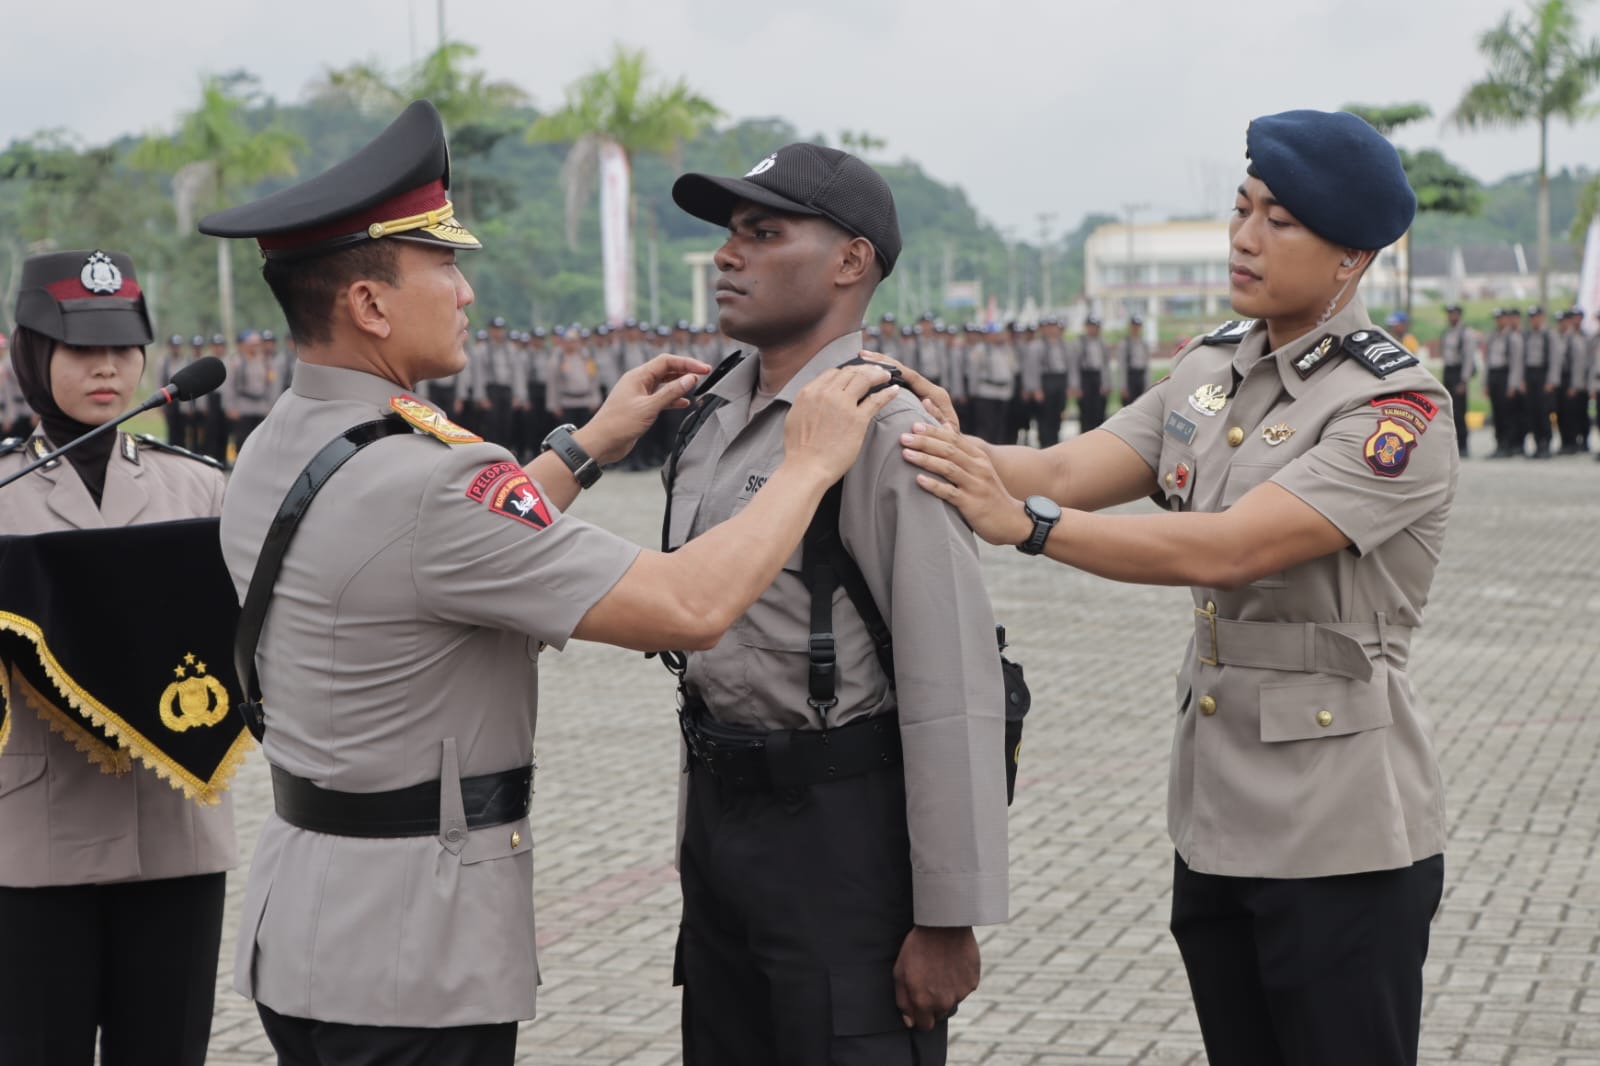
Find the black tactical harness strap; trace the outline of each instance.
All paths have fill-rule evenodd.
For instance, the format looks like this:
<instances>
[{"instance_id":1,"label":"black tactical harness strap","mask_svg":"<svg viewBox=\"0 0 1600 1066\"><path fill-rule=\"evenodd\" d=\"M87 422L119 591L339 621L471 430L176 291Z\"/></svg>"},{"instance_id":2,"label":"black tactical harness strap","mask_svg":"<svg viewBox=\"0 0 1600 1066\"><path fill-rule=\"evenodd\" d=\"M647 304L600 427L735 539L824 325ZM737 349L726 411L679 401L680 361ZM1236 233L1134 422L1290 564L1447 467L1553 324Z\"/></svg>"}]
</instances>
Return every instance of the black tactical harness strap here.
<instances>
[{"instance_id":1,"label":"black tactical harness strap","mask_svg":"<svg viewBox=\"0 0 1600 1066\"><path fill-rule=\"evenodd\" d=\"M248 587L235 637L234 664L244 698L241 708L248 727L258 743L264 738L265 726L261 692L255 664L255 656L266 612L285 556L296 531L314 497L336 470L363 448L388 436L413 432L411 425L397 415L391 415L350 428L323 447L295 479L270 525Z\"/></svg>"}]
</instances>

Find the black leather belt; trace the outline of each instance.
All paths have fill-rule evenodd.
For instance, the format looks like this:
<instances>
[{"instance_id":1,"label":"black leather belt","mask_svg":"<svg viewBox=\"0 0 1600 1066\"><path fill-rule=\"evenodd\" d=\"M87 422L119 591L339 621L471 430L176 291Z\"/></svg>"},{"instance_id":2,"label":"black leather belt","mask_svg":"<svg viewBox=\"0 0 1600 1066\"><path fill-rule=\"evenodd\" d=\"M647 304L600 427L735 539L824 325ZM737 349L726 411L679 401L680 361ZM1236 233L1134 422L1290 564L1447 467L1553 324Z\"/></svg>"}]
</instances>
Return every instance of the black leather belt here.
<instances>
[{"instance_id":1,"label":"black leather belt","mask_svg":"<svg viewBox=\"0 0 1600 1066\"><path fill-rule=\"evenodd\" d=\"M792 730L765 732L718 723L699 705L691 703L679 716L689 754L691 771L709 773L720 785L740 791L763 792L813 785L859 776L875 770L902 765L903 757L897 719L893 714L878 715L826 730Z\"/></svg>"},{"instance_id":2,"label":"black leather belt","mask_svg":"<svg viewBox=\"0 0 1600 1066\"><path fill-rule=\"evenodd\" d=\"M333 835L368 838L436 836L440 832L441 782L436 780L385 792L357 793L327 790L275 766L271 767L276 813L285 821L300 828ZM531 766L485 775L459 779L467 826L471 829L486 828L518 820L528 815L531 804L533 770Z\"/></svg>"}]
</instances>

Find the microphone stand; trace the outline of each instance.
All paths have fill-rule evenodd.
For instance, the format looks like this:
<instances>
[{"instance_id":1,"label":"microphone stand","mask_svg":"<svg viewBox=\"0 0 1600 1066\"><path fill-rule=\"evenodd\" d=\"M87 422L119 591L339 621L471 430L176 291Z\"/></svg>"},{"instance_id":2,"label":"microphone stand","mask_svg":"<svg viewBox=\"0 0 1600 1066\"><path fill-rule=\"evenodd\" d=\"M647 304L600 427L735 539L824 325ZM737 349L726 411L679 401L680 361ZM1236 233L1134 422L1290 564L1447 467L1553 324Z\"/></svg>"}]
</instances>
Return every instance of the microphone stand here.
<instances>
[{"instance_id":1,"label":"microphone stand","mask_svg":"<svg viewBox=\"0 0 1600 1066\"><path fill-rule=\"evenodd\" d=\"M27 466L0 480L0 489L54 461L70 450L106 432L114 429L130 419L144 412L173 402L179 398L177 391L170 383L141 404L113 420L96 427L65 445L39 457Z\"/></svg>"}]
</instances>

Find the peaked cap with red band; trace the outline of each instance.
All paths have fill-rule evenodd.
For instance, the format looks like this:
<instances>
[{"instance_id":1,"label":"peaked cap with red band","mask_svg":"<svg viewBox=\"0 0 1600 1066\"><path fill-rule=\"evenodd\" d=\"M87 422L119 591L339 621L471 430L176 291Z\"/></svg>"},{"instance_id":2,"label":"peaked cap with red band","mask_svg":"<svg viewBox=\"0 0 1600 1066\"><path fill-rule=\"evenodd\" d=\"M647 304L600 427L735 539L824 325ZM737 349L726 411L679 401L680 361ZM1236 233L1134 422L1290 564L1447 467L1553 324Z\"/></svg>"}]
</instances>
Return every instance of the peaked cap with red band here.
<instances>
[{"instance_id":1,"label":"peaked cap with red band","mask_svg":"<svg viewBox=\"0 0 1600 1066\"><path fill-rule=\"evenodd\" d=\"M76 250L35 255L24 261L19 284L15 320L21 325L59 342L81 347L132 347L150 344L154 336L144 298L130 256L119 252Z\"/></svg>"},{"instance_id":2,"label":"peaked cap with red band","mask_svg":"<svg viewBox=\"0 0 1600 1066\"><path fill-rule=\"evenodd\" d=\"M459 249L481 249L481 242L454 218L454 207L445 195L449 185L449 155L442 120L430 101L421 100L412 103L394 122L354 156L311 179L251 203L212 214L199 221L199 231L218 237L256 238L266 259L292 260L323 254L370 240L391 237Z\"/></svg>"}]
</instances>

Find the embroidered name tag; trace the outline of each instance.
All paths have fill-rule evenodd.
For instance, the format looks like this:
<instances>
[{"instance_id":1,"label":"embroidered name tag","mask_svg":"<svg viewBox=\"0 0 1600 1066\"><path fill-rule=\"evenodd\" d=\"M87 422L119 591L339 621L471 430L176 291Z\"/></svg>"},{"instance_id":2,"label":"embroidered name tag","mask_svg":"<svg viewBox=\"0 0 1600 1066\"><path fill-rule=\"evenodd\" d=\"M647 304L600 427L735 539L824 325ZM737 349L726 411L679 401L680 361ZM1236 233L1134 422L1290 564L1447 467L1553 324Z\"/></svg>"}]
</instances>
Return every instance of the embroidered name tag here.
<instances>
[{"instance_id":1,"label":"embroidered name tag","mask_svg":"<svg viewBox=\"0 0 1600 1066\"><path fill-rule=\"evenodd\" d=\"M1166 434L1188 445L1192 445L1197 429L1196 424L1176 411L1170 411L1167 418L1164 429Z\"/></svg>"}]
</instances>

